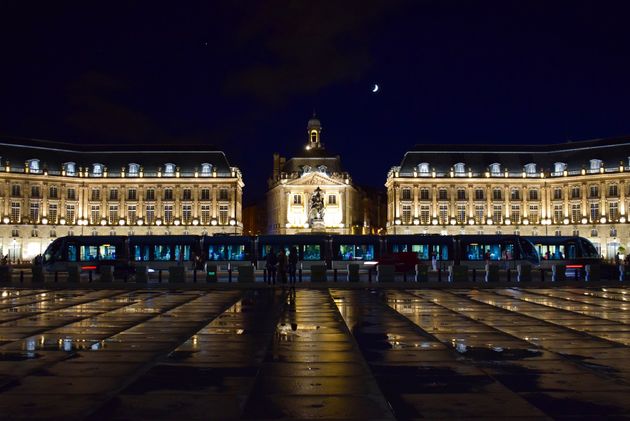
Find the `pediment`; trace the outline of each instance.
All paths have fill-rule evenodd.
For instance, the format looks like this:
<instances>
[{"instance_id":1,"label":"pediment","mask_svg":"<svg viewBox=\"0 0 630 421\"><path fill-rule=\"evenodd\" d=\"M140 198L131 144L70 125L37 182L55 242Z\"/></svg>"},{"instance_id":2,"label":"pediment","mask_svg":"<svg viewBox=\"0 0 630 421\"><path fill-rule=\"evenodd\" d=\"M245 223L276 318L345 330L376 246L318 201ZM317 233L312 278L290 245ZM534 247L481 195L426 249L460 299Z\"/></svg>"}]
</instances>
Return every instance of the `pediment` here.
<instances>
[{"instance_id":1,"label":"pediment","mask_svg":"<svg viewBox=\"0 0 630 421\"><path fill-rule=\"evenodd\" d=\"M294 179L290 180L287 184L294 185L342 185L346 184L342 181L328 176L322 173L317 172L313 172L305 175L299 178Z\"/></svg>"}]
</instances>

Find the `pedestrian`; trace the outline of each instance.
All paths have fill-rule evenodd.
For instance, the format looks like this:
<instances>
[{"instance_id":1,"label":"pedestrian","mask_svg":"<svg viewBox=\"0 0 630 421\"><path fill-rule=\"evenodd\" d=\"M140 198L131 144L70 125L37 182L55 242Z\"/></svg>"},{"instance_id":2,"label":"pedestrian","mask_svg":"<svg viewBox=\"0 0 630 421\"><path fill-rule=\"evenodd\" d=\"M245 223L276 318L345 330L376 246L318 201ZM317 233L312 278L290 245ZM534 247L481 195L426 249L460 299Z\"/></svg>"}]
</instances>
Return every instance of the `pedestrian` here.
<instances>
[{"instance_id":1,"label":"pedestrian","mask_svg":"<svg viewBox=\"0 0 630 421\"><path fill-rule=\"evenodd\" d=\"M615 264L618 266L620 263L620 256L618 252L617 252L615 256Z\"/></svg>"},{"instance_id":2,"label":"pedestrian","mask_svg":"<svg viewBox=\"0 0 630 421\"><path fill-rule=\"evenodd\" d=\"M433 253L432 254L432 269L433 271L437 271L437 257L435 252Z\"/></svg>"},{"instance_id":3,"label":"pedestrian","mask_svg":"<svg viewBox=\"0 0 630 421\"><path fill-rule=\"evenodd\" d=\"M276 273L277 265L278 261L273 247L271 247L268 252L266 258L266 266L268 277L268 284L273 283L275 286L276 280Z\"/></svg>"},{"instance_id":4,"label":"pedestrian","mask_svg":"<svg viewBox=\"0 0 630 421\"><path fill-rule=\"evenodd\" d=\"M287 271L288 261L284 248L281 248L280 252L278 254L278 274L279 282L283 284L283 285L287 283Z\"/></svg>"},{"instance_id":5,"label":"pedestrian","mask_svg":"<svg viewBox=\"0 0 630 421\"><path fill-rule=\"evenodd\" d=\"M291 284L295 285L296 281L296 275L298 260L299 260L297 248L294 245L289 252L288 260L289 280Z\"/></svg>"}]
</instances>

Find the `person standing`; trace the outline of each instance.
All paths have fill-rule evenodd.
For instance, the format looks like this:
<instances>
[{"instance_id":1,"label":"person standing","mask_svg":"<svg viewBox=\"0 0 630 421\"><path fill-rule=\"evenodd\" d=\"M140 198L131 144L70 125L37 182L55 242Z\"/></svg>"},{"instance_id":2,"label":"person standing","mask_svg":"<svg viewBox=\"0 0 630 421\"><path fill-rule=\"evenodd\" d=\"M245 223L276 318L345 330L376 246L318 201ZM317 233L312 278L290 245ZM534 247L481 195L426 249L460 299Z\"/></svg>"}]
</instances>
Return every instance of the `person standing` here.
<instances>
[{"instance_id":1,"label":"person standing","mask_svg":"<svg viewBox=\"0 0 630 421\"><path fill-rule=\"evenodd\" d=\"M288 263L287 256L286 256L284 248L281 248L280 252L278 254L278 274L279 282L283 284L283 285L287 283L287 269Z\"/></svg>"},{"instance_id":2,"label":"person standing","mask_svg":"<svg viewBox=\"0 0 630 421\"><path fill-rule=\"evenodd\" d=\"M268 275L267 282L269 284L273 283L275 286L276 278L277 258L274 250L272 246L269 251L266 257L266 267Z\"/></svg>"},{"instance_id":3,"label":"person standing","mask_svg":"<svg viewBox=\"0 0 630 421\"><path fill-rule=\"evenodd\" d=\"M289 280L291 284L295 285L296 281L296 275L298 260L298 253L297 249L294 245L289 252L288 260Z\"/></svg>"}]
</instances>

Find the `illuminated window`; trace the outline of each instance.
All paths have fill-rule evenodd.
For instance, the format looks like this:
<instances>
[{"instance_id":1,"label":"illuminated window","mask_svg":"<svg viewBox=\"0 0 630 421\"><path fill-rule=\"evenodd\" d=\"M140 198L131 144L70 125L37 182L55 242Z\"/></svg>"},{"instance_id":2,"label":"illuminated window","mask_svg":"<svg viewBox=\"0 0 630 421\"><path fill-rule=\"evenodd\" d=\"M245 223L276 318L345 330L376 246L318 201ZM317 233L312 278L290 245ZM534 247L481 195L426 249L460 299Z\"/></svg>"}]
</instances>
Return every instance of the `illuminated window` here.
<instances>
[{"instance_id":1,"label":"illuminated window","mask_svg":"<svg viewBox=\"0 0 630 421\"><path fill-rule=\"evenodd\" d=\"M208 163L202 163L201 166L201 176L207 177L212 175L212 165Z\"/></svg>"},{"instance_id":2,"label":"illuminated window","mask_svg":"<svg viewBox=\"0 0 630 421\"><path fill-rule=\"evenodd\" d=\"M145 210L145 214L146 222L147 224L151 224L155 222L155 205L151 204L152 205L146 205Z\"/></svg>"},{"instance_id":3,"label":"illuminated window","mask_svg":"<svg viewBox=\"0 0 630 421\"><path fill-rule=\"evenodd\" d=\"M600 215L599 212L599 204L597 203L591 203L590 206L590 217L592 222L594 222L598 220Z\"/></svg>"},{"instance_id":4,"label":"illuminated window","mask_svg":"<svg viewBox=\"0 0 630 421\"><path fill-rule=\"evenodd\" d=\"M21 206L20 202L11 202L11 222L14 223L19 223L21 219Z\"/></svg>"},{"instance_id":5,"label":"illuminated window","mask_svg":"<svg viewBox=\"0 0 630 421\"><path fill-rule=\"evenodd\" d=\"M67 205L66 206L66 218L67 224L74 224L75 222L75 205L71 204ZM68 234L71 235L73 234Z\"/></svg>"},{"instance_id":6,"label":"illuminated window","mask_svg":"<svg viewBox=\"0 0 630 421\"><path fill-rule=\"evenodd\" d=\"M427 163L420 163L418 166L418 171L421 177L422 176L429 176L430 174L429 164Z\"/></svg>"},{"instance_id":7,"label":"illuminated window","mask_svg":"<svg viewBox=\"0 0 630 421\"><path fill-rule=\"evenodd\" d=\"M49 223L54 224L58 223L57 222L58 210L58 205L56 204L50 204L49 202L48 209L48 216Z\"/></svg>"},{"instance_id":8,"label":"illuminated window","mask_svg":"<svg viewBox=\"0 0 630 421\"><path fill-rule=\"evenodd\" d=\"M529 221L533 224L537 224L540 222L539 215L539 208L537 204L530 204L529 207Z\"/></svg>"},{"instance_id":9,"label":"illuminated window","mask_svg":"<svg viewBox=\"0 0 630 421\"><path fill-rule=\"evenodd\" d=\"M103 168L104 168L103 164L98 163L94 163L93 165L92 163L92 176L99 177L103 175Z\"/></svg>"},{"instance_id":10,"label":"illuminated window","mask_svg":"<svg viewBox=\"0 0 630 421\"><path fill-rule=\"evenodd\" d=\"M98 205L91 205L90 219L90 223L94 225L95 224L99 223L101 218L100 215L100 206Z\"/></svg>"},{"instance_id":11,"label":"illuminated window","mask_svg":"<svg viewBox=\"0 0 630 421\"><path fill-rule=\"evenodd\" d=\"M140 165L135 163L130 163L128 167L128 175L132 177L138 176L139 175L139 171Z\"/></svg>"},{"instance_id":12,"label":"illuminated window","mask_svg":"<svg viewBox=\"0 0 630 421\"><path fill-rule=\"evenodd\" d=\"M524 166L526 174L530 176L535 175L536 173L536 164L534 163L529 163Z\"/></svg>"},{"instance_id":13,"label":"illuminated window","mask_svg":"<svg viewBox=\"0 0 630 421\"><path fill-rule=\"evenodd\" d=\"M501 175L501 165L498 163L494 163L490 165L490 171L491 175L496 177Z\"/></svg>"},{"instance_id":14,"label":"illuminated window","mask_svg":"<svg viewBox=\"0 0 630 421\"><path fill-rule=\"evenodd\" d=\"M74 162L67 162L63 164L63 167L66 173L66 175L71 176L77 175L76 174L76 163Z\"/></svg>"},{"instance_id":15,"label":"illuminated window","mask_svg":"<svg viewBox=\"0 0 630 421\"><path fill-rule=\"evenodd\" d=\"M598 159L592 159L589 161L590 165L590 172L597 172L599 171L601 166L602 166L602 160Z\"/></svg>"},{"instance_id":16,"label":"illuminated window","mask_svg":"<svg viewBox=\"0 0 630 421\"><path fill-rule=\"evenodd\" d=\"M173 221L173 205L168 204L170 205L164 205L163 212L164 218L164 222L167 224L171 224Z\"/></svg>"},{"instance_id":17,"label":"illuminated window","mask_svg":"<svg viewBox=\"0 0 630 421\"><path fill-rule=\"evenodd\" d=\"M511 220L514 224L520 224L521 222L521 218L520 205L511 205L511 212L510 216Z\"/></svg>"},{"instance_id":18,"label":"illuminated window","mask_svg":"<svg viewBox=\"0 0 630 421\"><path fill-rule=\"evenodd\" d=\"M457 208L457 221L459 224L463 224L466 223L466 205L458 205Z\"/></svg>"},{"instance_id":19,"label":"illuminated window","mask_svg":"<svg viewBox=\"0 0 630 421\"><path fill-rule=\"evenodd\" d=\"M446 204L440 204L439 207L439 217L440 223L444 225L448 223L448 213L449 215L448 209L448 205Z\"/></svg>"},{"instance_id":20,"label":"illuminated window","mask_svg":"<svg viewBox=\"0 0 630 421\"><path fill-rule=\"evenodd\" d=\"M164 175L168 177L171 177L175 175L175 171L176 167L175 164L171 163L168 163L164 164Z\"/></svg>"},{"instance_id":21,"label":"illuminated window","mask_svg":"<svg viewBox=\"0 0 630 421\"><path fill-rule=\"evenodd\" d=\"M495 205L497 204L493 205L493 215L492 219L495 224L499 224L502 223L503 219L503 212L502 205Z\"/></svg>"},{"instance_id":22,"label":"illuminated window","mask_svg":"<svg viewBox=\"0 0 630 421\"><path fill-rule=\"evenodd\" d=\"M430 223L430 207L427 205L422 205L420 208L420 219L422 224L426 225Z\"/></svg>"},{"instance_id":23,"label":"illuminated window","mask_svg":"<svg viewBox=\"0 0 630 421\"><path fill-rule=\"evenodd\" d=\"M118 205L110 205L109 208L109 223L112 224L118 224L119 219L119 215L118 210L119 210Z\"/></svg>"},{"instance_id":24,"label":"illuminated window","mask_svg":"<svg viewBox=\"0 0 630 421\"><path fill-rule=\"evenodd\" d=\"M561 205L554 205L553 215L554 223L559 224L563 222L563 206Z\"/></svg>"},{"instance_id":25,"label":"illuminated window","mask_svg":"<svg viewBox=\"0 0 630 421\"><path fill-rule=\"evenodd\" d=\"M402 205L402 223L405 224L410 224L411 222L411 205L405 204L407 205Z\"/></svg>"},{"instance_id":26,"label":"illuminated window","mask_svg":"<svg viewBox=\"0 0 630 421\"><path fill-rule=\"evenodd\" d=\"M581 219L582 214L581 209L581 205L579 204L572 204L571 207L571 222L574 223L579 223Z\"/></svg>"},{"instance_id":27,"label":"illuminated window","mask_svg":"<svg viewBox=\"0 0 630 421\"><path fill-rule=\"evenodd\" d=\"M182 220L184 224L188 224L192 222L192 205L190 204L183 204L182 207Z\"/></svg>"},{"instance_id":28,"label":"illuminated window","mask_svg":"<svg viewBox=\"0 0 630 421\"><path fill-rule=\"evenodd\" d=\"M610 202L609 205L609 220L612 222L616 221L618 217L618 203L616 202Z\"/></svg>"},{"instance_id":29,"label":"illuminated window","mask_svg":"<svg viewBox=\"0 0 630 421\"><path fill-rule=\"evenodd\" d=\"M41 171L40 167L40 163L39 159L31 159L27 161L27 165L31 173L40 173Z\"/></svg>"},{"instance_id":30,"label":"illuminated window","mask_svg":"<svg viewBox=\"0 0 630 421\"><path fill-rule=\"evenodd\" d=\"M208 205L201 205L201 222L202 224L206 224L210 223L210 206Z\"/></svg>"},{"instance_id":31,"label":"illuminated window","mask_svg":"<svg viewBox=\"0 0 630 421\"><path fill-rule=\"evenodd\" d=\"M137 220L137 205L133 204L135 205L128 205L127 208L127 217L130 225L131 224L135 224Z\"/></svg>"},{"instance_id":32,"label":"illuminated window","mask_svg":"<svg viewBox=\"0 0 630 421\"><path fill-rule=\"evenodd\" d=\"M456 176L464 176L465 174L465 164L460 162L461 163L458 163L454 164L453 169L454 167L454 172Z\"/></svg>"},{"instance_id":33,"label":"illuminated window","mask_svg":"<svg viewBox=\"0 0 630 421\"><path fill-rule=\"evenodd\" d=\"M554 165L554 175L561 176L559 175L563 175L564 170L566 170L567 166L567 164L562 162L555 162Z\"/></svg>"},{"instance_id":34,"label":"illuminated window","mask_svg":"<svg viewBox=\"0 0 630 421\"><path fill-rule=\"evenodd\" d=\"M219 224L222 225L227 225L228 221L228 205L220 205L219 208Z\"/></svg>"}]
</instances>

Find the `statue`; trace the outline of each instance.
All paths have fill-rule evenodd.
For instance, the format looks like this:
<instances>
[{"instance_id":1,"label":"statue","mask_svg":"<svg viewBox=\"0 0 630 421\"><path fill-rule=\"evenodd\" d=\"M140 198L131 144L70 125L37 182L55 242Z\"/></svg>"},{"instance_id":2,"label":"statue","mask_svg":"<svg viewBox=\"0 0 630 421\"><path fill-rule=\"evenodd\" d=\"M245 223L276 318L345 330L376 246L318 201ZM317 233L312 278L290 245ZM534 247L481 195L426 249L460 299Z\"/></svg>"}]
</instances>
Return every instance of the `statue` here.
<instances>
[{"instance_id":1,"label":"statue","mask_svg":"<svg viewBox=\"0 0 630 421\"><path fill-rule=\"evenodd\" d=\"M323 221L325 209L324 208L324 201L321 190L318 186L311 197L309 213L310 222L312 226L316 222L321 222Z\"/></svg>"}]
</instances>

